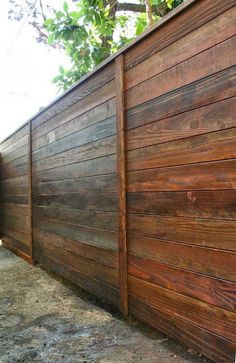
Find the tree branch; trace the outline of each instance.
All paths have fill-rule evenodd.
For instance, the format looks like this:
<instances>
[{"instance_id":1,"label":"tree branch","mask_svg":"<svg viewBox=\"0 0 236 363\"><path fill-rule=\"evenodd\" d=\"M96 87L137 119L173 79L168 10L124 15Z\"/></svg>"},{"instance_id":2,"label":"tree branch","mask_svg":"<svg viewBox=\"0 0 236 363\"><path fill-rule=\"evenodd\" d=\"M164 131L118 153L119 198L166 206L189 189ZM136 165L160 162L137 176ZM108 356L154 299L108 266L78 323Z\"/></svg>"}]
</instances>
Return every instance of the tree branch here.
<instances>
[{"instance_id":1,"label":"tree branch","mask_svg":"<svg viewBox=\"0 0 236 363\"><path fill-rule=\"evenodd\" d=\"M117 3L117 11L130 11L135 12L146 13L146 8L145 4L141 4L125 3ZM161 17L167 14L168 10L169 10L166 4L164 2L159 5L152 5L151 9L153 14L157 15Z\"/></svg>"}]
</instances>

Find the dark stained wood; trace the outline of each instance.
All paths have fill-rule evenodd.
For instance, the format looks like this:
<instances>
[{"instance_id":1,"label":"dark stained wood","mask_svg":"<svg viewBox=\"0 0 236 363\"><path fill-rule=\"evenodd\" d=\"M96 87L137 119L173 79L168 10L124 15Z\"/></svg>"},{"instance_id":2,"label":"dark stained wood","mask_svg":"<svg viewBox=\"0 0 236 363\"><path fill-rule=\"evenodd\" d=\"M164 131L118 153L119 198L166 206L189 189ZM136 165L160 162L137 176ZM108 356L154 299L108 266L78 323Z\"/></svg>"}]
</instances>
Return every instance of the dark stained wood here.
<instances>
[{"instance_id":1,"label":"dark stained wood","mask_svg":"<svg viewBox=\"0 0 236 363\"><path fill-rule=\"evenodd\" d=\"M66 179L58 181L44 182L40 182L33 185L33 189L35 194L61 194L68 192L86 193L95 191L112 192L117 191L117 178L115 172L114 174L101 175L71 179Z\"/></svg>"},{"instance_id":2,"label":"dark stained wood","mask_svg":"<svg viewBox=\"0 0 236 363\"><path fill-rule=\"evenodd\" d=\"M146 215L142 214L136 215L129 214L128 219L129 233L139 235L171 241L188 243L203 246L222 249L236 252L236 221L228 220L220 220L180 217L164 216Z\"/></svg>"},{"instance_id":3,"label":"dark stained wood","mask_svg":"<svg viewBox=\"0 0 236 363\"><path fill-rule=\"evenodd\" d=\"M119 276L120 282L119 286L120 298L120 307L123 315L128 316L128 297L127 274L127 254L126 215L126 170L125 147L125 124L124 111L125 107L124 100L124 64L123 55L120 55L115 62L116 97L117 133L117 168L118 190L118 236L119 258Z\"/></svg>"},{"instance_id":4,"label":"dark stained wood","mask_svg":"<svg viewBox=\"0 0 236 363\"><path fill-rule=\"evenodd\" d=\"M184 319L167 313L155 308L151 304L146 304L132 297L129 298L130 310L133 315L155 328L162 331L168 335L189 346L193 347L197 351L207 356L215 362L232 363L235 355L236 343L228 340L200 327L190 323Z\"/></svg>"},{"instance_id":5,"label":"dark stained wood","mask_svg":"<svg viewBox=\"0 0 236 363\"><path fill-rule=\"evenodd\" d=\"M130 49L124 54L125 64L125 69L131 68L148 58L162 49L175 42L187 34L208 22L229 9L236 5L234 0L226 0L223 2L219 0L214 1L214 3L210 0L206 0L204 1L197 1L192 4L188 11L183 12L176 17L171 19L171 22L163 24L158 30L158 32L154 32L144 39L143 39L142 43L138 43Z\"/></svg>"},{"instance_id":6,"label":"dark stained wood","mask_svg":"<svg viewBox=\"0 0 236 363\"><path fill-rule=\"evenodd\" d=\"M236 253L194 245L187 244L155 239L133 235L128 235L129 254L133 256L139 257L174 266L179 268L202 273L206 275L231 281L236 282L236 274L235 269L236 257Z\"/></svg>"},{"instance_id":7,"label":"dark stained wood","mask_svg":"<svg viewBox=\"0 0 236 363\"><path fill-rule=\"evenodd\" d=\"M236 189L236 175L235 171L236 165L236 159L226 160L177 166L136 171L127 173L127 189L129 192L146 191L162 191L195 190L206 190L229 189Z\"/></svg>"},{"instance_id":8,"label":"dark stained wood","mask_svg":"<svg viewBox=\"0 0 236 363\"><path fill-rule=\"evenodd\" d=\"M187 85L193 82L235 65L236 51L236 37L232 37L216 46L206 50L197 55L188 59L183 62L156 76L149 79L134 87L126 92L126 109L129 109L143 103L160 96L169 92ZM216 58L218 62L214 62ZM143 92L145 87L146 92Z\"/></svg>"},{"instance_id":9,"label":"dark stained wood","mask_svg":"<svg viewBox=\"0 0 236 363\"><path fill-rule=\"evenodd\" d=\"M231 8L231 9L221 14L215 18L187 34L168 46L149 57L144 61L129 69L125 74L125 89L128 89L164 71L205 50L220 43L226 39L235 35L235 20L236 12L235 8ZM159 36L159 34L155 34L155 38Z\"/></svg>"},{"instance_id":10,"label":"dark stained wood","mask_svg":"<svg viewBox=\"0 0 236 363\"><path fill-rule=\"evenodd\" d=\"M177 317L180 317L187 321L226 338L232 341L236 341L236 333L235 329L236 319L236 313L207 304L200 301L164 288L159 286L131 276L129 276L129 295L130 295L162 311L173 315Z\"/></svg>"},{"instance_id":11,"label":"dark stained wood","mask_svg":"<svg viewBox=\"0 0 236 363\"><path fill-rule=\"evenodd\" d=\"M77 162L84 161L109 155L115 154L116 150L116 135L109 137L80 146L52 156L47 157L34 162L34 171L40 171L57 167L63 166Z\"/></svg>"},{"instance_id":12,"label":"dark stained wood","mask_svg":"<svg viewBox=\"0 0 236 363\"><path fill-rule=\"evenodd\" d=\"M64 115L59 114L58 117L49 120L41 126L33 130L32 133L34 139L33 144L33 150L35 150L46 145L51 142L58 140L76 132L81 131L98 123L115 115L115 102L114 98L109 100L79 116L71 119L71 114L70 110L66 109L67 113Z\"/></svg>"},{"instance_id":13,"label":"dark stained wood","mask_svg":"<svg viewBox=\"0 0 236 363\"><path fill-rule=\"evenodd\" d=\"M225 219L236 220L236 190L216 190L212 191L206 190L208 191L191 191L157 192L147 192L129 193L127 194L128 208L129 212L133 213L137 213L161 215L185 217L192 217Z\"/></svg>"},{"instance_id":14,"label":"dark stained wood","mask_svg":"<svg viewBox=\"0 0 236 363\"><path fill-rule=\"evenodd\" d=\"M9 146L15 144L18 140L23 138L24 136L28 134L28 124L25 124L25 125L17 130L11 135L5 139L5 140L0 143L0 152L2 153L4 149L5 149Z\"/></svg>"},{"instance_id":15,"label":"dark stained wood","mask_svg":"<svg viewBox=\"0 0 236 363\"><path fill-rule=\"evenodd\" d=\"M128 311L218 362L233 362L236 346L236 242L236 154L235 150L236 130L235 24L236 0L186 0L180 7L169 14L137 41L110 58L94 72L84 77L73 87L0 144L0 234L8 248L32 262L31 255L44 266L118 306L126 316Z\"/></svg>"},{"instance_id":16,"label":"dark stained wood","mask_svg":"<svg viewBox=\"0 0 236 363\"><path fill-rule=\"evenodd\" d=\"M235 97L224 100L192 110L161 120L136 128L129 130L126 135L127 141L127 149L130 150L180 139L187 138L191 136L204 134L215 131L222 130L236 126L236 122L234 115L236 112L236 98Z\"/></svg>"},{"instance_id":17,"label":"dark stained wood","mask_svg":"<svg viewBox=\"0 0 236 363\"><path fill-rule=\"evenodd\" d=\"M50 255L53 255L55 249L59 249L69 254L72 254L86 258L96 262L102 265L110 267L118 270L119 267L118 262L118 254L117 252L94 246L60 235L48 232L43 231L35 227L34 231L35 249L36 247L35 256L36 260L40 251L39 249L41 245L43 249L45 245L47 249L51 249Z\"/></svg>"},{"instance_id":18,"label":"dark stained wood","mask_svg":"<svg viewBox=\"0 0 236 363\"><path fill-rule=\"evenodd\" d=\"M116 130L115 117L110 117L112 118L107 119L96 124L90 127L77 132L71 135L69 135L57 141L53 141L45 146L37 150L33 151L33 160L34 162L41 159L69 150L73 149L91 142L93 142L116 134Z\"/></svg>"},{"instance_id":19,"label":"dark stained wood","mask_svg":"<svg viewBox=\"0 0 236 363\"><path fill-rule=\"evenodd\" d=\"M46 109L44 113L39 115L34 118L33 123L33 129L40 126L42 124L67 108L74 105L79 105L76 107L81 108L80 112L82 115L83 108L78 106L83 105L83 106L89 101L93 99L95 106L98 100L102 100L103 92L108 90L112 90L112 85L114 85L114 81L111 80L114 79L114 62L105 68L98 73L93 75L93 77L85 82L81 83L75 90L75 87L68 91L65 97L58 99L51 107ZM100 94L100 98L95 99L98 94ZM113 93L111 91L110 95ZM92 105L89 107L92 108Z\"/></svg>"},{"instance_id":20,"label":"dark stained wood","mask_svg":"<svg viewBox=\"0 0 236 363\"><path fill-rule=\"evenodd\" d=\"M146 147L144 148L133 150L127 153L127 170L137 170L171 166L194 163L203 162L236 158L235 142L236 138L236 128L231 129L198 136L190 137L186 139L174 141L158 145Z\"/></svg>"},{"instance_id":21,"label":"dark stained wood","mask_svg":"<svg viewBox=\"0 0 236 363\"><path fill-rule=\"evenodd\" d=\"M37 222L37 218L51 219L55 220L69 223L77 225L89 226L103 229L113 231L117 231L118 227L117 212L103 211L99 210L99 211L79 209L73 209L61 207L49 207L35 206L34 204L34 216Z\"/></svg>"},{"instance_id":22,"label":"dark stained wood","mask_svg":"<svg viewBox=\"0 0 236 363\"><path fill-rule=\"evenodd\" d=\"M61 235L68 238L77 240L84 243L102 248L108 249L114 251L118 251L117 240L117 233L112 231L104 230L92 227L80 226L58 221L55 221L47 219L39 219L38 217L37 222L40 226L40 229L47 232L53 233L57 235Z\"/></svg>"},{"instance_id":23,"label":"dark stained wood","mask_svg":"<svg viewBox=\"0 0 236 363\"><path fill-rule=\"evenodd\" d=\"M131 109L126 112L127 129L130 129L151 123L152 122L173 116L178 114L184 112L231 97L236 96L236 66L235 66L200 80L194 82L179 89L170 92Z\"/></svg>"},{"instance_id":24,"label":"dark stained wood","mask_svg":"<svg viewBox=\"0 0 236 363\"><path fill-rule=\"evenodd\" d=\"M98 296L103 298L117 306L119 306L119 299L118 290L115 288L95 279L89 278L83 275L79 272L73 269L69 266L63 264L50 256L41 256L40 254L38 261L46 267L60 275L64 278L66 278L78 285L82 288Z\"/></svg>"},{"instance_id":25,"label":"dark stained wood","mask_svg":"<svg viewBox=\"0 0 236 363\"><path fill-rule=\"evenodd\" d=\"M91 192L87 194L83 193L63 193L65 194L34 195L34 206L50 206L60 208L72 208L86 210L117 211L117 193L113 193L101 192L99 193L95 192Z\"/></svg>"},{"instance_id":26,"label":"dark stained wood","mask_svg":"<svg viewBox=\"0 0 236 363\"><path fill-rule=\"evenodd\" d=\"M33 242L34 244L33 237L33 200L32 179L32 122L30 121L29 120L28 129L28 179L29 177L28 184L29 188L28 191L28 195L29 201L28 199L29 217L29 226L28 230L30 238L29 253L31 257L33 264L34 262L34 247Z\"/></svg>"},{"instance_id":27,"label":"dark stained wood","mask_svg":"<svg viewBox=\"0 0 236 363\"><path fill-rule=\"evenodd\" d=\"M50 248L50 245L46 244L40 244L40 241L37 241L37 256L40 256L39 259L44 256L52 256L58 261L68 266L77 271L83 275L96 280L100 281L116 288L118 288L118 272L117 270L104 265L98 263L94 261L92 262L88 259L74 254L74 252L71 253L67 251L58 248L54 249Z\"/></svg>"},{"instance_id":28,"label":"dark stained wood","mask_svg":"<svg viewBox=\"0 0 236 363\"><path fill-rule=\"evenodd\" d=\"M213 278L202 274L191 272L149 260L130 256L129 259L129 274L135 277L160 286L205 302L234 312L236 311L236 284L222 279Z\"/></svg>"},{"instance_id":29,"label":"dark stained wood","mask_svg":"<svg viewBox=\"0 0 236 363\"><path fill-rule=\"evenodd\" d=\"M100 157L100 158L88 160L78 163L68 165L39 172L33 173L34 183L38 183L56 181L68 179L82 178L91 176L95 176L107 174L112 174L116 172L116 155L112 155L110 156Z\"/></svg>"},{"instance_id":30,"label":"dark stained wood","mask_svg":"<svg viewBox=\"0 0 236 363\"><path fill-rule=\"evenodd\" d=\"M33 263L31 256L28 253L29 249L28 246L25 245L21 243L17 240L12 239L7 236L2 236L3 246L11 251L15 254L27 261L27 262L32 263Z\"/></svg>"}]
</instances>

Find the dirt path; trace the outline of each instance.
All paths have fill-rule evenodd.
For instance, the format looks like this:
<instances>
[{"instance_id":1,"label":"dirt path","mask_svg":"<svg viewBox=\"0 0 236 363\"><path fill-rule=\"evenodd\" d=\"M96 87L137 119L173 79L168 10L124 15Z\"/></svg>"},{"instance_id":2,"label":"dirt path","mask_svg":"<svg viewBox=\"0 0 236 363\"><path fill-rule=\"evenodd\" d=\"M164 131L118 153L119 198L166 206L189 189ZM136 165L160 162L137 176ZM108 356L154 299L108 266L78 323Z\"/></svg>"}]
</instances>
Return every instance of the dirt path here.
<instances>
[{"instance_id":1,"label":"dirt path","mask_svg":"<svg viewBox=\"0 0 236 363\"><path fill-rule=\"evenodd\" d=\"M115 310L105 305L102 301L48 272L39 266L33 267L0 246L0 363L26 362L61 363L98 362L148 362L163 363L208 362L208 361L163 335L134 321L131 326L126 324ZM106 307L102 311L101 306Z\"/></svg>"}]
</instances>

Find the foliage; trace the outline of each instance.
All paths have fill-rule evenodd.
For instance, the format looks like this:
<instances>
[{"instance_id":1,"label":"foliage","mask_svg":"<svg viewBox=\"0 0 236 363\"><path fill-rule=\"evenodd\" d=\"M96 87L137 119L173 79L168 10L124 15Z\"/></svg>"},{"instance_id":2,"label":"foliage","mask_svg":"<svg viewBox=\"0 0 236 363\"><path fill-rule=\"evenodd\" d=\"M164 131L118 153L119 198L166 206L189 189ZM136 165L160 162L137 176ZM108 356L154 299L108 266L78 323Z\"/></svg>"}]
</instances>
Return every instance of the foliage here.
<instances>
[{"instance_id":1,"label":"foliage","mask_svg":"<svg viewBox=\"0 0 236 363\"><path fill-rule=\"evenodd\" d=\"M33 20L29 21L38 31L38 36L37 41L45 43L45 39L50 46L63 48L70 59L71 66L68 70L61 66L58 75L52 80L59 88L65 90L73 84L85 74L121 47L131 41L135 36L140 35L143 31L147 29L147 17L145 5L147 0L137 0L137 4L131 3L120 3L116 0L76 0L72 10L65 0L61 10L55 10L48 6L44 7L41 0L29 0L24 0L33 15ZM154 22L164 15L174 7L175 7L185 0L152 0L151 5L151 16ZM12 7L10 16L16 20L20 20L24 13L24 9L19 6L18 0L10 0Z\"/></svg>"}]
</instances>

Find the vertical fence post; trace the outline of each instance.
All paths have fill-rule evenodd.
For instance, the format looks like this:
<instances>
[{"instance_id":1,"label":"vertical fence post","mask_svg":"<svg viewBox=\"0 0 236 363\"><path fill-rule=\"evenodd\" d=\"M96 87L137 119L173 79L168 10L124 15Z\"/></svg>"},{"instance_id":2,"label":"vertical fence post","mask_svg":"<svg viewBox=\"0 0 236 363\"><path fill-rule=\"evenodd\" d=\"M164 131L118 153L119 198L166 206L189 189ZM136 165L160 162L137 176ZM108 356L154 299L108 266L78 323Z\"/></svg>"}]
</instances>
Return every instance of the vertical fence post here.
<instances>
[{"instance_id":1,"label":"vertical fence post","mask_svg":"<svg viewBox=\"0 0 236 363\"><path fill-rule=\"evenodd\" d=\"M30 244L30 257L31 261L29 261L33 264L35 263L34 261L33 242L33 223L32 200L32 124L31 120L29 120L28 125L28 196L29 216L29 224Z\"/></svg>"},{"instance_id":2,"label":"vertical fence post","mask_svg":"<svg viewBox=\"0 0 236 363\"><path fill-rule=\"evenodd\" d=\"M125 145L125 117L124 110L125 112L124 97L124 65L123 54L122 54L116 58L115 63L116 100L116 109L117 131L117 163L118 185L118 239L119 261L119 282L120 304L120 308L124 316L128 316L128 282L127 263L128 265L127 256L127 237L126 226L127 222L126 209L126 168Z\"/></svg>"}]
</instances>

